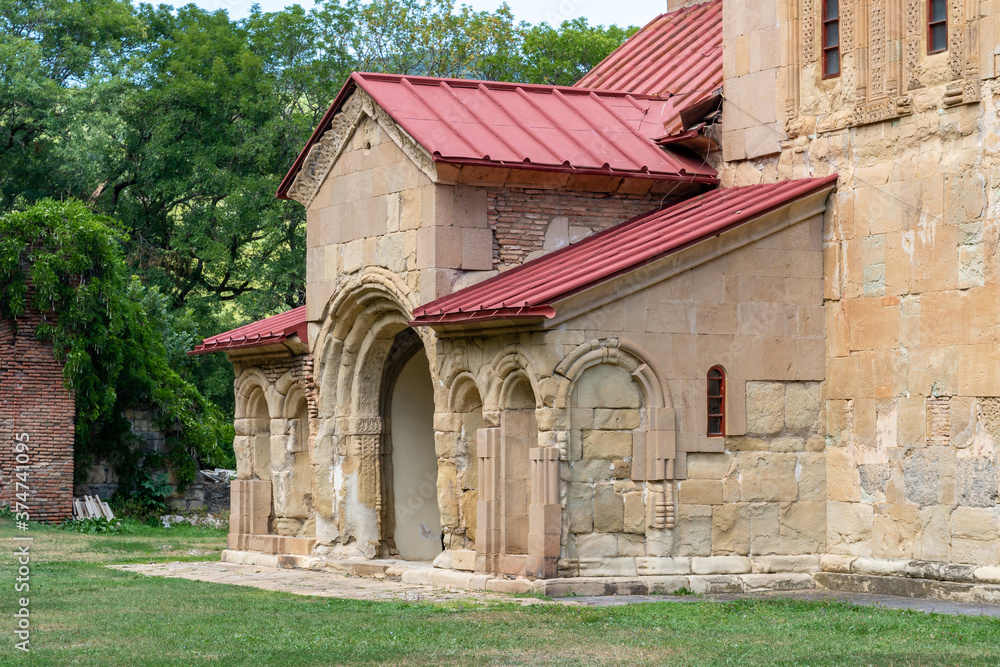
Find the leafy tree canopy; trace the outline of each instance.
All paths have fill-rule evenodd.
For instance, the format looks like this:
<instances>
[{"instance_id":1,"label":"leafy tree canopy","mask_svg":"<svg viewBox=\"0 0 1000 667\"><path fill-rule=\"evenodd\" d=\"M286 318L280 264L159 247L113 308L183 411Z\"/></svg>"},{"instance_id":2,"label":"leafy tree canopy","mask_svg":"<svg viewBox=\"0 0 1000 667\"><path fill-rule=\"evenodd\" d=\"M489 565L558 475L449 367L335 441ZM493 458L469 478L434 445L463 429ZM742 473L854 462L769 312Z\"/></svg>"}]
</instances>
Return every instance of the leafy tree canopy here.
<instances>
[{"instance_id":1,"label":"leafy tree canopy","mask_svg":"<svg viewBox=\"0 0 1000 667\"><path fill-rule=\"evenodd\" d=\"M305 303L305 213L298 203L274 199L278 184L351 70L565 84L574 82L626 38L633 28L591 26L581 19L556 27L518 23L506 4L489 13L445 0L324 0L309 11L297 5L269 14L256 9L240 21L190 5L179 9L119 0L0 0L0 212L2 216L3 313L14 317L28 298L22 282L30 272L37 287L35 297L59 315L53 337L67 362L67 380L78 392L78 450L94 455L102 438L119 443L125 430L117 415L126 403L149 399L187 427L183 446L207 459L214 457L215 411L233 412L232 368L221 354L191 360L182 352L198 339ZM145 359L133 368L124 359Z\"/></svg>"}]
</instances>

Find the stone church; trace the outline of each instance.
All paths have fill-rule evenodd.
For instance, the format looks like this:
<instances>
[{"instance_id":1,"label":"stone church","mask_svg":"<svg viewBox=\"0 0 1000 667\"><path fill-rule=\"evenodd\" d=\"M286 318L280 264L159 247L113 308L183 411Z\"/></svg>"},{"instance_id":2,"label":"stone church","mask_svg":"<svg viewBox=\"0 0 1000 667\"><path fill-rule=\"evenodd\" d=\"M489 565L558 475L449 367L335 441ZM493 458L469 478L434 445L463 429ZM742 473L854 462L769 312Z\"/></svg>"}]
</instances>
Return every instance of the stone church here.
<instances>
[{"instance_id":1,"label":"stone church","mask_svg":"<svg viewBox=\"0 0 1000 667\"><path fill-rule=\"evenodd\" d=\"M193 353L224 351L235 366L237 460L228 560L403 575L405 581L507 590L664 592L829 587L1000 600L1000 516L997 449L1000 444L1000 201L997 179L1000 169L1000 5L982 0L715 0L702 4L674 3L571 88L355 72L345 85L277 191L308 209L307 305L205 340Z\"/></svg>"}]
</instances>

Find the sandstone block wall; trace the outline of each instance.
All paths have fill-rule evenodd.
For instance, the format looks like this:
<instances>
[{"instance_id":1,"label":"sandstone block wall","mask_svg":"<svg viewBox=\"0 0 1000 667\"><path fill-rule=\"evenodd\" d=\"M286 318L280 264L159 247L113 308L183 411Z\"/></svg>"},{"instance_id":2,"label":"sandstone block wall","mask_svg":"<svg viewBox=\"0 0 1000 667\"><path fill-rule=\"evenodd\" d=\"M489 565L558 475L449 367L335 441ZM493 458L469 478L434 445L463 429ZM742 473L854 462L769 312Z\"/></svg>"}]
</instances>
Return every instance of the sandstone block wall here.
<instances>
[{"instance_id":1,"label":"sandstone block wall","mask_svg":"<svg viewBox=\"0 0 1000 667\"><path fill-rule=\"evenodd\" d=\"M32 520L57 521L71 516L73 492L73 449L75 430L75 399L73 394L63 386L63 365L56 361L51 343L36 341L35 331L44 318L42 312L29 308L18 322L16 332L12 322L0 318L0 505L23 503ZM18 461L14 450L15 438L23 440L26 433L28 462ZM14 478L15 466L25 464L26 479ZM28 488L26 502L16 496L26 489L16 487L18 480Z\"/></svg>"},{"instance_id":2,"label":"sandstone block wall","mask_svg":"<svg viewBox=\"0 0 1000 667\"><path fill-rule=\"evenodd\" d=\"M895 0L878 21L870 23L861 3L841 1L842 76L823 80L820 73L818 2L775 2L782 43L777 95L785 134L780 156L720 163L722 183L739 185L837 172L841 175L824 220L824 291L827 340L824 402L828 487L827 550L832 554L887 560L910 559L977 565L996 563L999 540L997 493L998 468L992 406L1000 392L995 350L998 284L996 194L990 184L997 169L997 91L993 31L998 9L994 2L949 3L949 49L943 54L927 55L923 3ZM726 35L727 97L739 40L753 32L735 20ZM739 152L725 149L725 160L740 160ZM760 114L770 111L770 99L761 99Z\"/></svg>"}]
</instances>

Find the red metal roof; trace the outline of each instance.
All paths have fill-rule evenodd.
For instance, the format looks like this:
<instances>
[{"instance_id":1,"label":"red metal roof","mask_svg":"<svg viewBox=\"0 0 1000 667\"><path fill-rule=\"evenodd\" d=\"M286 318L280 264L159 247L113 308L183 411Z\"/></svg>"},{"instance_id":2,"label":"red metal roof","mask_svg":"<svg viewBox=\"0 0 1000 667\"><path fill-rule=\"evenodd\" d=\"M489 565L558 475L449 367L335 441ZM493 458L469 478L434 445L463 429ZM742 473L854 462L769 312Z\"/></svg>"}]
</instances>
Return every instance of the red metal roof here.
<instances>
[{"instance_id":1,"label":"red metal roof","mask_svg":"<svg viewBox=\"0 0 1000 667\"><path fill-rule=\"evenodd\" d=\"M701 160L663 150L651 140L664 135L664 125L677 117L671 100L619 91L382 74L353 73L281 184L276 196L284 198L312 146L327 129L336 113L356 87L364 90L409 134L432 155L435 162L614 176L717 183L715 170Z\"/></svg>"},{"instance_id":2,"label":"red metal roof","mask_svg":"<svg viewBox=\"0 0 1000 667\"><path fill-rule=\"evenodd\" d=\"M306 315L306 307L302 306L285 312L203 340L194 350L188 351L189 355L201 354L225 350L244 349L282 343L295 334L303 344L308 342Z\"/></svg>"},{"instance_id":3,"label":"red metal roof","mask_svg":"<svg viewBox=\"0 0 1000 667\"><path fill-rule=\"evenodd\" d=\"M706 3L683 8L659 16L630 38L575 84L582 87L616 90L650 95L683 96L685 105L698 101L723 85L722 36L723 0L712 0Z\"/></svg>"},{"instance_id":4,"label":"red metal roof","mask_svg":"<svg viewBox=\"0 0 1000 667\"><path fill-rule=\"evenodd\" d=\"M414 310L413 325L445 325L504 319L533 318L552 318L555 314L554 303L582 290L637 268L787 204L798 198L834 186L837 175L827 177L793 180L770 184L718 189L654 212L642 215L487 280L431 302Z\"/></svg>"}]
</instances>

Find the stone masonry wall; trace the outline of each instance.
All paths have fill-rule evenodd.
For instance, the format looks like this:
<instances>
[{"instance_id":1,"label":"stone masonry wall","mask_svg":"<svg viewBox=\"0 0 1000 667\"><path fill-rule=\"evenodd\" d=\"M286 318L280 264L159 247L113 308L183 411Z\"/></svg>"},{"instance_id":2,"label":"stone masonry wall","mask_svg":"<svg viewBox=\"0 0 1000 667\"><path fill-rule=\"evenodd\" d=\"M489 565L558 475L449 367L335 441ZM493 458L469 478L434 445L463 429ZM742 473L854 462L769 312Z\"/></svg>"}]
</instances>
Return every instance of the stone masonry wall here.
<instances>
[{"instance_id":1,"label":"stone masonry wall","mask_svg":"<svg viewBox=\"0 0 1000 667\"><path fill-rule=\"evenodd\" d=\"M493 387L516 362L532 379L537 391L538 448L559 448L559 501L562 513L559 576L622 576L751 571L758 562L790 561L780 567L819 568L819 554L826 552L826 470L822 392L825 369L825 337L822 300L821 215L812 214L793 224L785 211L748 229L722 235L717 246L688 248L667 266L649 266L647 276L669 274L633 294L626 290L647 278L644 272L614 280L560 306L560 311L585 310L547 331L479 337L451 337L438 339L438 377L476 378L487 424L496 423L502 393ZM665 426L674 430L677 452L667 481L634 480L635 440ZM706 373L717 364L727 372L727 438L707 438ZM638 380L645 364L661 379L671 424L656 424L650 393ZM464 409L439 405L438 426L441 441L459 442ZM583 349L605 360L578 375L566 376ZM442 515L460 516L458 494L441 495ZM470 561L457 550L450 563ZM452 395L456 388L446 385L442 395Z\"/></svg>"},{"instance_id":2,"label":"stone masonry wall","mask_svg":"<svg viewBox=\"0 0 1000 667\"><path fill-rule=\"evenodd\" d=\"M841 572L856 558L903 562L913 559L952 564L993 565L1000 557L999 434L994 414L1000 391L997 326L1000 316L1000 278L997 176L1000 172L997 149L1000 92L995 77L997 3L949 3L949 50L927 56L922 4L898 0L884 18L885 26L864 31L858 2L842 2L843 75L820 79L818 3L805 0L760 9L782 34L781 66L776 70L778 107L785 115L779 132L780 156L719 164L724 185L740 185L837 172L841 175L824 220L824 288L827 340L827 382L824 389L828 495L827 539L829 567ZM740 43L753 33L736 19L727 2L725 48L727 98L742 65ZM769 111L771 100L760 98L755 116ZM722 152L730 160L739 158L738 143ZM881 60L884 53L900 53L901 57ZM762 57L750 49L750 63ZM731 124L727 132L743 132Z\"/></svg>"},{"instance_id":3,"label":"stone masonry wall","mask_svg":"<svg viewBox=\"0 0 1000 667\"><path fill-rule=\"evenodd\" d=\"M22 503L17 494L25 492L15 484L19 481L28 488L27 502L23 502L31 519L49 521L61 520L71 515L73 492L73 453L75 418L75 397L63 384L62 364L55 359L51 343L36 341L35 330L45 317L38 311L30 307L17 323L16 333L11 322L0 318L0 444L0 505ZM13 449L15 438L23 439L25 433L28 438L27 478L23 480L14 477L16 465L20 464Z\"/></svg>"}]
</instances>

